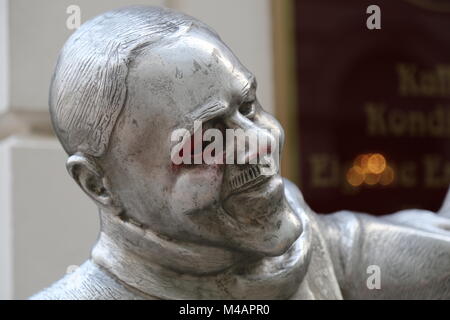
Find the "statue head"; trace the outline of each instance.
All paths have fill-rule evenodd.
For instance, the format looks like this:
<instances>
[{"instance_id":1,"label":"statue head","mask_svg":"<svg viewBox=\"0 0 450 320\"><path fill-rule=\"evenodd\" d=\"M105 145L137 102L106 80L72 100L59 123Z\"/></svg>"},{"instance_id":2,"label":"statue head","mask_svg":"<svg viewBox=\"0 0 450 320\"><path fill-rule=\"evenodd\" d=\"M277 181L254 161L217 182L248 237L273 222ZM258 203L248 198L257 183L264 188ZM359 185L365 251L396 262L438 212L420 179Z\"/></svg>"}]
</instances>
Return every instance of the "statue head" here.
<instances>
[{"instance_id":1,"label":"statue head","mask_svg":"<svg viewBox=\"0 0 450 320\"><path fill-rule=\"evenodd\" d=\"M85 23L71 36L60 53L50 90L50 110L55 131L68 155L67 168L70 174L88 196L96 202L102 215L115 215L167 238L207 244L241 252L266 256L276 256L286 251L301 233L300 221L285 199L283 181L279 174L278 163L272 164L275 170L269 175L261 175L261 164L251 164L250 160L262 152L260 147L252 154L250 148L243 151L233 148L231 152L244 159L242 163L174 164L171 153L175 145L181 143L172 139L174 131L182 128L195 135L194 121L201 121L203 130L213 128L223 133L228 129L250 129L269 140L276 141L275 145L264 149L268 153L280 153L283 142L283 130L277 121L261 107L256 96L256 80L252 73L244 67L214 31L196 19L167 9L147 7L129 7L105 13ZM192 148L195 152L182 156L194 157L206 147L204 140L200 145ZM226 151L230 141L223 139Z\"/></svg>"}]
</instances>

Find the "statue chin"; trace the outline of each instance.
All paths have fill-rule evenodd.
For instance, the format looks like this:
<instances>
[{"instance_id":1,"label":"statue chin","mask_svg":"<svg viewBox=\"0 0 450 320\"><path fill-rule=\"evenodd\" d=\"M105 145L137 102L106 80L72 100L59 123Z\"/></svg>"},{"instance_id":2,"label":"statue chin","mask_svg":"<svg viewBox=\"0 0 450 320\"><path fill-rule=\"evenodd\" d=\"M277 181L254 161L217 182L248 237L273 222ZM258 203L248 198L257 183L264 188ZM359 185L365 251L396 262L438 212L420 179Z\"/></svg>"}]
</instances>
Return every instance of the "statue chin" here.
<instances>
[{"instance_id":1,"label":"statue chin","mask_svg":"<svg viewBox=\"0 0 450 320\"><path fill-rule=\"evenodd\" d=\"M300 235L302 231L302 225L298 217L288 203L285 197L283 180L278 174L269 178L265 181L241 192L229 195L223 202L223 208L228 218L227 228L231 227L231 233L235 235L231 240L243 250L265 256L279 256L286 252Z\"/></svg>"}]
</instances>

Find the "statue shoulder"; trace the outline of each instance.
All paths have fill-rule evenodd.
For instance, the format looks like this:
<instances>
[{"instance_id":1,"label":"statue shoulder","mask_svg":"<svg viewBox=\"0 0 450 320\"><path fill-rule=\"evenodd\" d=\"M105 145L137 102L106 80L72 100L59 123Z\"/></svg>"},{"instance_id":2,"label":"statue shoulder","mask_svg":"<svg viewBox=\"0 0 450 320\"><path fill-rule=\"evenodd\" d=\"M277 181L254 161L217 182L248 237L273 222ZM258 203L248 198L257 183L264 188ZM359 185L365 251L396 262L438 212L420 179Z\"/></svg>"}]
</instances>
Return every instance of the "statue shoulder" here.
<instances>
[{"instance_id":1,"label":"statue shoulder","mask_svg":"<svg viewBox=\"0 0 450 320\"><path fill-rule=\"evenodd\" d=\"M360 254L359 250L363 232L363 223L364 215L357 214L349 211L341 211L331 214L317 214L317 220L328 248L338 281L343 290L351 286L349 282L350 276L354 271L354 266L358 265Z\"/></svg>"},{"instance_id":2,"label":"statue shoulder","mask_svg":"<svg viewBox=\"0 0 450 320\"><path fill-rule=\"evenodd\" d=\"M129 300L142 299L142 297L127 288L98 266L89 259L79 267L72 273L68 274L61 279L57 281L49 287L30 297L31 300L124 300Z\"/></svg>"},{"instance_id":3,"label":"statue shoulder","mask_svg":"<svg viewBox=\"0 0 450 320\"><path fill-rule=\"evenodd\" d=\"M316 232L320 233L327 248L335 270L336 276L340 283L348 279L348 274L352 272L352 265L354 265L358 256L357 250L361 235L361 216L349 211L342 211L331 214L317 214L307 205L301 192L297 186L287 179L284 179L285 191L286 197L289 203L295 208L299 208L304 210L310 218L315 221Z\"/></svg>"}]
</instances>

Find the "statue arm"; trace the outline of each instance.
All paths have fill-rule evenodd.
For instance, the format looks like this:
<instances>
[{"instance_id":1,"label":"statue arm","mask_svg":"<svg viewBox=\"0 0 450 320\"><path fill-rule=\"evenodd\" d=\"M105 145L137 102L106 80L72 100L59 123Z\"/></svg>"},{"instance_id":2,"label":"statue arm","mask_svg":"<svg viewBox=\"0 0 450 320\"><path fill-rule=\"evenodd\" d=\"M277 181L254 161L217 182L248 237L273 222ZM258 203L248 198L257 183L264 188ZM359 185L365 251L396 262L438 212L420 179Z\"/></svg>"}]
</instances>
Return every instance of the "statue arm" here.
<instances>
[{"instance_id":1,"label":"statue arm","mask_svg":"<svg viewBox=\"0 0 450 320\"><path fill-rule=\"evenodd\" d=\"M326 225L327 239L338 279L345 299L390 299L394 298L417 299L429 299L450 298L450 219L434 213L422 210L406 210L394 214L379 218L363 214L357 214L349 212L341 212L322 218Z\"/></svg>"}]
</instances>

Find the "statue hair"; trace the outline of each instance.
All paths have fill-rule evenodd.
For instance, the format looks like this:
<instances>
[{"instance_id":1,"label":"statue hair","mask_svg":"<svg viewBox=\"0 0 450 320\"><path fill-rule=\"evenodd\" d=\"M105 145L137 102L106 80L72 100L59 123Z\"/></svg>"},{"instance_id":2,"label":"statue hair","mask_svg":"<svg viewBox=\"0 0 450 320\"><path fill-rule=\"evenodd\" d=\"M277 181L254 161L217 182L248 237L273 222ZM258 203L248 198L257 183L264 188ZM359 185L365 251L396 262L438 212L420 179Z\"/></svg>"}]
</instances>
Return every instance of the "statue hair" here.
<instances>
[{"instance_id":1,"label":"statue hair","mask_svg":"<svg viewBox=\"0 0 450 320\"><path fill-rule=\"evenodd\" d=\"M66 152L70 155L79 152L96 157L103 156L107 149L110 137L119 116L126 103L127 95L127 77L130 64L142 49L175 39L195 26L200 27L214 33L208 26L189 16L164 8L140 6L134 6L110 11L100 15L84 24L68 39L60 53L50 86L49 105L53 127Z\"/></svg>"}]
</instances>

